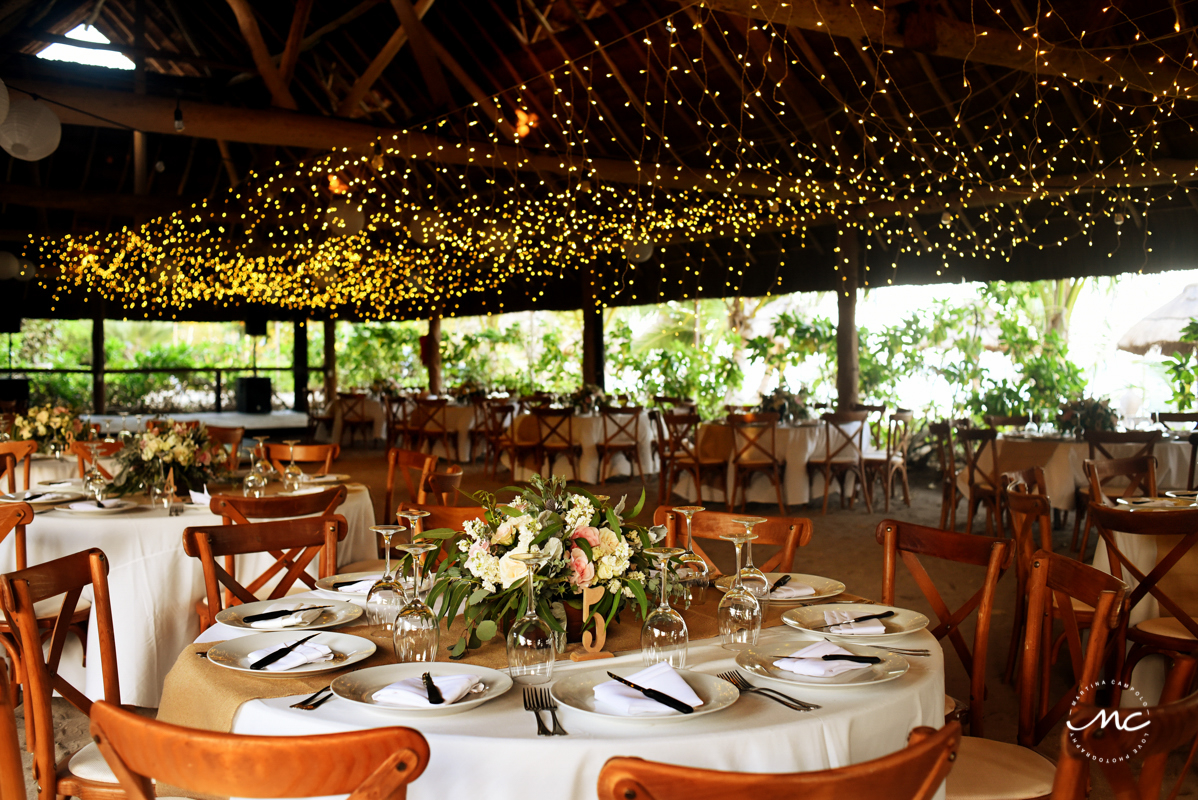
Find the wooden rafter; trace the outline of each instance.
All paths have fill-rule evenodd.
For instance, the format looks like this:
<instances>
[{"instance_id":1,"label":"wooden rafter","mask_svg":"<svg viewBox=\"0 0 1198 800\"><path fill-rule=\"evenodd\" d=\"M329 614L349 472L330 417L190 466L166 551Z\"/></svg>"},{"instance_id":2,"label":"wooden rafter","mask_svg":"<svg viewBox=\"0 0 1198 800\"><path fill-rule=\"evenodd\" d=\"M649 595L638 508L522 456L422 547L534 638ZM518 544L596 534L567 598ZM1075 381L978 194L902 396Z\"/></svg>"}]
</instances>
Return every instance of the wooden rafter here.
<instances>
[{"instance_id":1,"label":"wooden rafter","mask_svg":"<svg viewBox=\"0 0 1198 800\"><path fill-rule=\"evenodd\" d=\"M360 115L360 105L370 90L386 68L407 42L409 38L408 32L401 24L393 33L387 42L353 84L350 91L337 107L336 115L345 117ZM433 4L434 0L419 0L414 9L416 16L422 18Z\"/></svg>"},{"instance_id":2,"label":"wooden rafter","mask_svg":"<svg viewBox=\"0 0 1198 800\"><path fill-rule=\"evenodd\" d=\"M295 110L297 106L284 81L278 67L273 63L262 36L254 11L247 0L227 0L235 15L243 37L249 47L258 70L271 94L273 105L282 108Z\"/></svg>"},{"instance_id":3,"label":"wooden rafter","mask_svg":"<svg viewBox=\"0 0 1198 800\"><path fill-rule=\"evenodd\" d=\"M279 65L280 78L285 87L289 86L300 51L303 34L307 24L314 0L297 0L293 14L288 35Z\"/></svg>"},{"instance_id":4,"label":"wooden rafter","mask_svg":"<svg viewBox=\"0 0 1198 800\"><path fill-rule=\"evenodd\" d=\"M410 0L391 0L391 3L412 46L412 50L434 104L439 107L448 106L452 101L448 86L442 73L427 30L421 21Z\"/></svg>"},{"instance_id":5,"label":"wooden rafter","mask_svg":"<svg viewBox=\"0 0 1198 800\"><path fill-rule=\"evenodd\" d=\"M152 48L139 48L114 42L110 43L101 43L84 41L46 32L39 32L34 34L16 33L7 37L9 41L26 43L61 44L87 49L118 52L132 59L140 57L156 61L185 63L225 70L244 70L248 68L243 64L234 64L214 59L210 59L183 53Z\"/></svg>"}]
</instances>

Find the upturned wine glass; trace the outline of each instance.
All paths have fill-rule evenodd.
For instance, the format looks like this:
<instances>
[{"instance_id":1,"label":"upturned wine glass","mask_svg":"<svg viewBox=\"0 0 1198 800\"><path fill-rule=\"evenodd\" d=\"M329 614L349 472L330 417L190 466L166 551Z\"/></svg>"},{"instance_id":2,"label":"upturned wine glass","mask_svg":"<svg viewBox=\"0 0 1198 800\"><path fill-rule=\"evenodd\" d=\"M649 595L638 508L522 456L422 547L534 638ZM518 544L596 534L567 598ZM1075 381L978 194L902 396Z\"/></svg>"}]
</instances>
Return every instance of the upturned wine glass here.
<instances>
[{"instance_id":1,"label":"upturned wine glass","mask_svg":"<svg viewBox=\"0 0 1198 800\"><path fill-rule=\"evenodd\" d=\"M284 490L290 492L298 491L301 487L303 482L303 473L300 467L294 461L295 455L294 450L296 445L301 440L291 439L283 442L289 446L290 458L290 463L286 466L282 477Z\"/></svg>"},{"instance_id":2,"label":"upturned wine glass","mask_svg":"<svg viewBox=\"0 0 1198 800\"><path fill-rule=\"evenodd\" d=\"M519 684L541 684L551 681L556 654L553 629L537 615L534 579L537 569L549 560L549 554L543 552L513 553L511 558L524 564L527 570L526 583L526 613L513 623L506 640L510 677Z\"/></svg>"},{"instance_id":3,"label":"upturned wine glass","mask_svg":"<svg viewBox=\"0 0 1198 800\"><path fill-rule=\"evenodd\" d=\"M698 513L705 510L702 506L683 506L672 509L683 515L686 521L686 537L685 550L681 556L678 571L678 578L686 588L685 601L685 608L689 608L692 602L700 604L706 601L706 593L710 580L710 570L705 560L694 552L693 547L692 518Z\"/></svg>"},{"instance_id":4,"label":"upturned wine glass","mask_svg":"<svg viewBox=\"0 0 1198 800\"><path fill-rule=\"evenodd\" d=\"M92 442L83 443L88 449L90 456L89 466L85 473L83 484L84 491L94 496L97 502L102 501L107 485L107 481L99 469L98 462L98 443Z\"/></svg>"},{"instance_id":5,"label":"upturned wine glass","mask_svg":"<svg viewBox=\"0 0 1198 800\"><path fill-rule=\"evenodd\" d=\"M743 544L755 535L747 531L745 533L723 534L719 537L734 543L736 555L736 569L732 577L732 583L719 603L717 614L723 646L729 649L746 649L756 644L760 632L763 614L762 606L756 595L745 587L742 581L741 559Z\"/></svg>"},{"instance_id":6,"label":"upturned wine glass","mask_svg":"<svg viewBox=\"0 0 1198 800\"><path fill-rule=\"evenodd\" d=\"M130 412L125 411L119 412L121 419L121 429L117 436L123 442L133 438L133 433L129 431L127 425L129 413Z\"/></svg>"},{"instance_id":7,"label":"upturned wine glass","mask_svg":"<svg viewBox=\"0 0 1198 800\"><path fill-rule=\"evenodd\" d=\"M761 603L763 615L768 605L770 590L770 583L764 573L753 564L752 551L752 540L758 537L752 531L753 527L768 520L761 517L737 517L732 522L743 525L746 531L745 554L745 564L739 570L742 585L756 596Z\"/></svg>"},{"instance_id":8,"label":"upturned wine glass","mask_svg":"<svg viewBox=\"0 0 1198 800\"><path fill-rule=\"evenodd\" d=\"M646 618L641 631L642 661L647 666L666 661L678 669L685 668L689 638L685 621L679 613L668 604L668 559L685 554L685 549L677 547L645 547L644 553L656 559L660 586L660 600L658 605Z\"/></svg>"},{"instance_id":9,"label":"upturned wine glass","mask_svg":"<svg viewBox=\"0 0 1198 800\"><path fill-rule=\"evenodd\" d=\"M383 538L385 550L385 568L383 576L373 584L367 595L367 610L369 623L376 628L374 636L385 639L392 638L395 619L406 603L406 593L397 573L392 576L391 563L392 536L407 529L402 525L377 525L371 527L371 531Z\"/></svg>"},{"instance_id":10,"label":"upturned wine glass","mask_svg":"<svg viewBox=\"0 0 1198 800\"><path fill-rule=\"evenodd\" d=\"M421 598L418 592L413 591L405 604L399 611L394 620L393 644L396 660L401 663L410 662L428 662L436 660L439 643L439 627L437 618L432 610ZM438 548L435 542L418 541L395 546L411 557L417 587L422 580L421 569L422 555Z\"/></svg>"},{"instance_id":11,"label":"upturned wine glass","mask_svg":"<svg viewBox=\"0 0 1198 800\"><path fill-rule=\"evenodd\" d=\"M408 526L415 538L417 527L417 521L425 517L429 516L431 512L423 509L407 509L397 511L397 519L403 519L408 522ZM427 592L423 591L423 587L418 584L413 584L413 591L420 595L422 599L427 596ZM403 567L402 562L397 568L396 581L404 582Z\"/></svg>"}]
</instances>

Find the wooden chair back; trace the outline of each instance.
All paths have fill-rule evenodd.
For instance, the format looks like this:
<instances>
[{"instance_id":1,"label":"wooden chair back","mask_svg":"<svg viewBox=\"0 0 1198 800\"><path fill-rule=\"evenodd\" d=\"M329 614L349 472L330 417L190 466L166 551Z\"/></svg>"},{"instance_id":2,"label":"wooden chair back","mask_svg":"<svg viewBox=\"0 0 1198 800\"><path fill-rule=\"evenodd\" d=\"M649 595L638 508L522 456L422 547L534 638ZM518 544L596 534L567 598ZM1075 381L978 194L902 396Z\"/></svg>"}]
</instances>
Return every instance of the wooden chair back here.
<instances>
[{"instance_id":1,"label":"wooden chair back","mask_svg":"<svg viewBox=\"0 0 1198 800\"><path fill-rule=\"evenodd\" d=\"M662 409L672 409L674 413L695 413L696 409L696 405L695 401L688 398L668 396L653 396L653 406Z\"/></svg>"},{"instance_id":2,"label":"wooden chair back","mask_svg":"<svg viewBox=\"0 0 1198 800\"><path fill-rule=\"evenodd\" d=\"M57 763L54 714L50 703L55 691L86 716L91 712L92 701L58 674L66 636L82 593L90 587L92 595L92 612L102 675L103 699L118 706L121 702L108 580L108 559L101 550L93 548L0 576L0 603L20 638L25 682L24 706L27 747L33 751L33 773L42 797L57 796ZM47 648L43 639L35 603L65 595Z\"/></svg>"},{"instance_id":3,"label":"wooden chair back","mask_svg":"<svg viewBox=\"0 0 1198 800\"><path fill-rule=\"evenodd\" d=\"M777 546L779 550L757 566L764 572L792 572L795 550L810 543L813 530L811 519L799 517L763 516L766 521L756 525L752 530L759 537L752 542L756 546ZM723 535L731 533L743 533L744 526L732 521L743 516L742 514L712 511L705 511L695 515L692 520L692 536L696 539L718 540ZM685 542L686 524L684 516L663 505L655 510L654 525L665 525L667 532L667 546L674 547L676 542ZM697 541L692 541L692 549L706 561L713 574L719 571Z\"/></svg>"},{"instance_id":4,"label":"wooden chair back","mask_svg":"<svg viewBox=\"0 0 1198 800\"><path fill-rule=\"evenodd\" d=\"M445 472L420 473L421 483L416 498L417 503L424 504L432 504L444 506L456 506L463 477L463 470L460 465L448 464Z\"/></svg>"},{"instance_id":5,"label":"wooden chair back","mask_svg":"<svg viewBox=\"0 0 1198 800\"><path fill-rule=\"evenodd\" d=\"M1161 616L1172 616L1193 638L1198 639L1198 622L1174 595L1188 594L1188 581L1178 582L1169 580L1169 573L1198 543L1198 514L1191 510L1126 510L1122 508L1103 506L1092 501L1089 511L1107 549L1111 574L1122 581L1125 571L1136 585L1126 598L1129 612L1149 595L1159 603ZM1146 575L1119 547L1115 537L1116 532L1131 535L1156 536L1157 562Z\"/></svg>"},{"instance_id":6,"label":"wooden chair back","mask_svg":"<svg viewBox=\"0 0 1198 800\"><path fill-rule=\"evenodd\" d=\"M862 411L831 412L820 415L824 425L825 440L824 457L822 461L826 463L837 462L862 464L864 449L864 433L867 426L868 411Z\"/></svg>"},{"instance_id":7,"label":"wooden chair back","mask_svg":"<svg viewBox=\"0 0 1198 800\"><path fill-rule=\"evenodd\" d=\"M953 437L953 427L950 421L929 422L929 435L935 443L941 475L942 503L940 528L955 529L956 507L960 495L956 481L957 460Z\"/></svg>"},{"instance_id":8,"label":"wooden chair back","mask_svg":"<svg viewBox=\"0 0 1198 800\"><path fill-rule=\"evenodd\" d=\"M418 398L415 402L415 410L412 417L412 426L418 430L422 436L446 436L449 432L447 418L448 398L433 399L429 398Z\"/></svg>"},{"instance_id":9,"label":"wooden chair back","mask_svg":"<svg viewBox=\"0 0 1198 800\"><path fill-rule=\"evenodd\" d=\"M228 448L228 459L226 463L229 470L238 470L240 454L239 450L244 437L245 427L231 427L207 426L207 431L212 441Z\"/></svg>"},{"instance_id":10,"label":"wooden chair back","mask_svg":"<svg viewBox=\"0 0 1198 800\"><path fill-rule=\"evenodd\" d=\"M387 446L388 450L407 433L409 427L409 418L411 401L405 395L383 395L382 400L386 430Z\"/></svg>"},{"instance_id":11,"label":"wooden chair back","mask_svg":"<svg viewBox=\"0 0 1198 800\"><path fill-rule=\"evenodd\" d=\"M1029 414L1021 414L1017 415L984 415L983 418L984 423L988 428L1001 429L1026 427L1031 421L1033 417Z\"/></svg>"},{"instance_id":12,"label":"wooden chair back","mask_svg":"<svg viewBox=\"0 0 1198 800\"><path fill-rule=\"evenodd\" d=\"M124 447L124 443L119 441L115 442L85 442L76 440L72 443L66 452L76 454L78 467L79 477L83 478L92 461L91 449L94 445L98 458L105 458L113 456ZM111 480L113 476L102 464L96 464L97 468L106 480Z\"/></svg>"},{"instance_id":13,"label":"wooden chair back","mask_svg":"<svg viewBox=\"0 0 1198 800\"><path fill-rule=\"evenodd\" d=\"M17 468L23 464L23 477L22 488L28 491L30 484L30 456L38 449L38 443L33 440L18 440L14 441L0 442L0 462L3 470L0 474L0 478L7 476L8 492L16 492L16 476Z\"/></svg>"},{"instance_id":14,"label":"wooden chair back","mask_svg":"<svg viewBox=\"0 0 1198 800\"><path fill-rule=\"evenodd\" d=\"M766 464L781 465L777 455L777 443L776 438L779 415L775 413L748 413L744 414L729 414L726 421L732 429L734 446L733 461L740 464Z\"/></svg>"},{"instance_id":15,"label":"wooden chair back","mask_svg":"<svg viewBox=\"0 0 1198 800\"><path fill-rule=\"evenodd\" d=\"M212 618L223 609L221 589L222 584L238 603L253 603L260 599L254 594L264 587L274 574L283 571L282 576L266 598L272 600L285 596L298 579L315 589L315 582L304 570L319 555L319 578L335 575L337 560L337 544L345 538L348 529L346 519L339 515L330 515L244 524L187 528L183 531L183 550L189 556L199 559L204 573L208 613ZM267 571L247 585L243 585L216 561L219 557L266 553L275 557L275 561Z\"/></svg>"},{"instance_id":16,"label":"wooden chair back","mask_svg":"<svg viewBox=\"0 0 1198 800\"><path fill-rule=\"evenodd\" d=\"M886 449L888 461L894 461L897 457L905 465L912 438L914 434L914 411L899 409L890 415L886 439Z\"/></svg>"},{"instance_id":17,"label":"wooden chair back","mask_svg":"<svg viewBox=\"0 0 1198 800\"><path fill-rule=\"evenodd\" d=\"M997 492L1001 486L999 479L999 462L996 444L997 440L997 430L990 428L984 429L958 429L957 438L963 445L969 485L987 487ZM990 453L990 463L988 468L983 466L982 460L988 449Z\"/></svg>"},{"instance_id":18,"label":"wooden chair back","mask_svg":"<svg viewBox=\"0 0 1198 800\"><path fill-rule=\"evenodd\" d=\"M1176 430L1170 425L1180 423L1183 425L1182 430L1198 430L1198 412L1154 412L1151 416L1153 421L1161 426L1164 431L1169 431Z\"/></svg>"},{"instance_id":19,"label":"wooden chair back","mask_svg":"<svg viewBox=\"0 0 1198 800\"><path fill-rule=\"evenodd\" d=\"M1010 513L1015 549L1015 564L1020 584L1024 585L1031 558L1038 550L1052 552L1051 508L1046 495L1029 493L1029 485L1020 483L1008 487L1006 497ZM1034 530L1037 522L1039 523L1039 533L1038 538Z\"/></svg>"},{"instance_id":20,"label":"wooden chair back","mask_svg":"<svg viewBox=\"0 0 1198 800\"><path fill-rule=\"evenodd\" d=\"M367 395L363 392L338 392L337 394L341 409L342 419L351 423L369 421L365 406Z\"/></svg>"},{"instance_id":21,"label":"wooden chair back","mask_svg":"<svg viewBox=\"0 0 1198 800\"><path fill-rule=\"evenodd\" d=\"M851 410L855 412L864 412L868 415L876 415L875 419L871 419L867 415L867 424L871 432L871 442L876 449L881 447L881 437L885 431L887 404L869 404L855 403Z\"/></svg>"},{"instance_id":22,"label":"wooden chair back","mask_svg":"<svg viewBox=\"0 0 1198 800\"><path fill-rule=\"evenodd\" d=\"M4 542L10 533L14 534L14 548L16 569L23 570L28 566L27 553L26 526L34 520L34 511L28 503L5 503L0 505L0 545Z\"/></svg>"},{"instance_id":23,"label":"wooden chair back","mask_svg":"<svg viewBox=\"0 0 1198 800\"><path fill-rule=\"evenodd\" d=\"M26 796L24 781L24 770L13 705L7 691L0 691L0 797L4 800L20 800ZM0 686L7 686L9 682L8 670L5 661L0 658Z\"/></svg>"},{"instance_id":24,"label":"wooden chair back","mask_svg":"<svg viewBox=\"0 0 1198 800\"><path fill-rule=\"evenodd\" d=\"M1198 692L1175 702L1145 709L1125 709L1120 712L1122 726L1110 723L1111 711L1081 702L1069 714L1070 727L1063 728L1060 752L1051 800L1084 800L1088 793L1091 764L1102 773L1116 800L1143 800L1165 796L1172 800L1181 795L1198 748ZM1165 764L1171 753L1181 748L1188 748L1188 753L1177 774L1177 780L1168 794L1163 796ZM1132 765L1139 760L1144 765L1137 775Z\"/></svg>"},{"instance_id":25,"label":"wooden chair back","mask_svg":"<svg viewBox=\"0 0 1198 800\"><path fill-rule=\"evenodd\" d=\"M1021 491L1028 494L1034 494L1047 496L1047 485L1043 467L1036 466L1024 469L1004 472L1000 474L1000 483L1003 488L1009 491L1022 487Z\"/></svg>"},{"instance_id":26,"label":"wooden chair back","mask_svg":"<svg viewBox=\"0 0 1198 800\"><path fill-rule=\"evenodd\" d=\"M949 531L892 520L882 520L876 531L877 542L884 547L883 583L883 603L893 605L895 601L897 564L900 559L906 566L930 605L937 622L929 631L938 640L948 637L970 678L970 735L983 737L986 668L991 620L997 583L1010 565L1012 554L1010 543L1003 539ZM921 561L921 556L985 568L985 576L979 587L967 601L954 611L950 609ZM972 652L960 630L960 625L976 611L976 626Z\"/></svg>"},{"instance_id":27,"label":"wooden chair back","mask_svg":"<svg viewBox=\"0 0 1198 800\"><path fill-rule=\"evenodd\" d=\"M152 720L100 701L93 706L90 728L93 738L129 800L155 800L154 779L202 796L301 797L349 794L350 800L403 800L407 795L407 785L421 775L429 761L429 745L419 732L411 728L389 727L311 736L250 736L191 729Z\"/></svg>"},{"instance_id":28,"label":"wooden chair back","mask_svg":"<svg viewBox=\"0 0 1198 800\"><path fill-rule=\"evenodd\" d=\"M483 421L487 437L495 441L505 435L515 411L515 405L500 399L490 399L483 402Z\"/></svg>"},{"instance_id":29,"label":"wooden chair back","mask_svg":"<svg viewBox=\"0 0 1198 800\"><path fill-rule=\"evenodd\" d=\"M314 474L319 475L328 474L334 461L340 456L340 444L296 444L294 448L294 461L298 464L309 464L316 463L320 465ZM280 475L284 474L285 468L292 460L292 446L278 443L265 443L265 449L267 458Z\"/></svg>"},{"instance_id":30,"label":"wooden chair back","mask_svg":"<svg viewBox=\"0 0 1198 800\"><path fill-rule=\"evenodd\" d=\"M1116 458L1107 448L1113 445L1140 445L1139 449L1132 453L1130 457L1145 456L1152 456L1155 445L1162 439L1162 431L1158 430L1151 431L1085 431L1084 438L1089 448L1089 459L1093 460L1104 459L1111 460Z\"/></svg>"},{"instance_id":31,"label":"wooden chair back","mask_svg":"<svg viewBox=\"0 0 1198 800\"><path fill-rule=\"evenodd\" d=\"M538 427L539 445L542 449L559 450L574 447L573 423L575 413L573 408L558 408L538 407L531 410L532 415L536 418Z\"/></svg>"},{"instance_id":32,"label":"wooden chair back","mask_svg":"<svg viewBox=\"0 0 1198 800\"><path fill-rule=\"evenodd\" d=\"M428 516L423 517L417 520L413 534L419 536L426 530L443 529L462 530L464 521L485 518L485 509L480 506L452 506L432 505L416 503L404 503L400 505L400 510L426 510L430 512Z\"/></svg>"},{"instance_id":33,"label":"wooden chair back","mask_svg":"<svg viewBox=\"0 0 1198 800\"><path fill-rule=\"evenodd\" d=\"M665 413L661 417L664 423L668 437L668 453L669 457L676 460L693 461L697 460L698 429L701 419L697 414L677 414Z\"/></svg>"},{"instance_id":34,"label":"wooden chair back","mask_svg":"<svg viewBox=\"0 0 1198 800\"><path fill-rule=\"evenodd\" d=\"M1073 702L1093 702L1104 664L1115 647L1123 648L1122 632L1125 620L1123 605L1126 587L1120 579L1078 561L1042 550L1034 553L1028 565L1030 588L1019 690L1019 744L1034 748L1064 717ZM1070 657L1074 682L1060 693L1055 703L1051 700L1047 670L1057 635L1053 628L1054 617L1063 620L1066 647ZM1091 619L1080 622L1072 600L1077 600L1094 609ZM1082 631L1087 631L1084 646Z\"/></svg>"},{"instance_id":35,"label":"wooden chair back","mask_svg":"<svg viewBox=\"0 0 1198 800\"><path fill-rule=\"evenodd\" d=\"M387 454L387 475L385 487L384 508L381 524L393 524L395 519L390 511L395 489L395 480L397 472L403 476L408 492L408 500L413 502L418 496L426 478L436 470L438 459L436 455L400 448L390 448ZM419 471L419 476L414 480L414 471Z\"/></svg>"},{"instance_id":36,"label":"wooden chair back","mask_svg":"<svg viewBox=\"0 0 1198 800\"><path fill-rule=\"evenodd\" d=\"M643 408L639 406L625 406L621 407L606 405L602 405L599 410L601 423L602 437L602 444L606 447L625 445L634 445L640 442L640 424Z\"/></svg>"},{"instance_id":37,"label":"wooden chair back","mask_svg":"<svg viewBox=\"0 0 1198 800\"><path fill-rule=\"evenodd\" d=\"M1136 457L1102 460L1087 459L1083 463L1083 470L1090 482L1090 501L1109 506L1116 505L1118 498L1128 498L1140 496L1149 497L1157 497L1156 468L1156 457L1150 455ZM1126 485L1119 486L1126 479Z\"/></svg>"},{"instance_id":38,"label":"wooden chair back","mask_svg":"<svg viewBox=\"0 0 1198 800\"><path fill-rule=\"evenodd\" d=\"M347 497L347 489L343 486L334 486L319 492L300 495L284 496L249 497L241 495L212 495L209 508L212 513L222 517L223 525L250 524L255 521L314 516L332 516Z\"/></svg>"},{"instance_id":39,"label":"wooden chair back","mask_svg":"<svg viewBox=\"0 0 1198 800\"><path fill-rule=\"evenodd\" d=\"M961 724L955 721L938 730L920 726L910 732L907 748L878 759L835 769L780 774L728 772L658 763L634 757L616 757L608 760L599 774L598 800L723 800L727 798L752 798L756 800L841 800L845 798L885 797L889 800L928 800L935 796L953 766L961 738Z\"/></svg>"}]
</instances>

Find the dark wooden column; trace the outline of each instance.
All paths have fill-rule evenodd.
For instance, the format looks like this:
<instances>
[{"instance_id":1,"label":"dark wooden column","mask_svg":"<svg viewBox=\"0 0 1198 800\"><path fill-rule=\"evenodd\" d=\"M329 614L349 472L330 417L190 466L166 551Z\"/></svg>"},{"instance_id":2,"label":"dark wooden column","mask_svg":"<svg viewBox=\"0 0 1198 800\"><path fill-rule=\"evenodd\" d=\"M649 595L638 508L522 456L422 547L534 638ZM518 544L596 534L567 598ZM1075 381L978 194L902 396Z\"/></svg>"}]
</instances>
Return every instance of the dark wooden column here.
<instances>
[{"instance_id":1,"label":"dark wooden column","mask_svg":"<svg viewBox=\"0 0 1198 800\"><path fill-rule=\"evenodd\" d=\"M335 329L336 321L332 319L325 319L324 324L324 343L323 350L325 370L324 377L325 401L329 402L336 397L337 389L337 374L335 344Z\"/></svg>"},{"instance_id":2,"label":"dark wooden column","mask_svg":"<svg viewBox=\"0 0 1198 800\"><path fill-rule=\"evenodd\" d=\"M93 318L92 347L93 414L104 414L106 406L106 394L104 370L105 364L105 342L104 319L101 314Z\"/></svg>"},{"instance_id":3,"label":"dark wooden column","mask_svg":"<svg viewBox=\"0 0 1198 800\"><path fill-rule=\"evenodd\" d=\"M438 315L429 319L424 356L424 363L428 371L429 379L428 387L430 394L439 395L442 391L442 363L440 346L441 342L441 319Z\"/></svg>"},{"instance_id":4,"label":"dark wooden column","mask_svg":"<svg viewBox=\"0 0 1198 800\"><path fill-rule=\"evenodd\" d=\"M858 335L855 317L859 278L860 256L856 228L843 224L838 231L838 269L836 273L838 310L837 343L837 384L838 406L840 410L850 410L859 401L859 380Z\"/></svg>"},{"instance_id":5,"label":"dark wooden column","mask_svg":"<svg viewBox=\"0 0 1198 800\"><path fill-rule=\"evenodd\" d=\"M296 320L294 324L293 347L293 381L295 390L293 408L297 412L307 412L309 407L308 400L309 368L309 353L306 320Z\"/></svg>"},{"instance_id":6,"label":"dark wooden column","mask_svg":"<svg viewBox=\"0 0 1198 800\"><path fill-rule=\"evenodd\" d=\"M605 348L603 324L603 309L595 304L592 300L588 300L582 311L583 317L582 337L583 341L583 382L604 389L605 357Z\"/></svg>"}]
</instances>

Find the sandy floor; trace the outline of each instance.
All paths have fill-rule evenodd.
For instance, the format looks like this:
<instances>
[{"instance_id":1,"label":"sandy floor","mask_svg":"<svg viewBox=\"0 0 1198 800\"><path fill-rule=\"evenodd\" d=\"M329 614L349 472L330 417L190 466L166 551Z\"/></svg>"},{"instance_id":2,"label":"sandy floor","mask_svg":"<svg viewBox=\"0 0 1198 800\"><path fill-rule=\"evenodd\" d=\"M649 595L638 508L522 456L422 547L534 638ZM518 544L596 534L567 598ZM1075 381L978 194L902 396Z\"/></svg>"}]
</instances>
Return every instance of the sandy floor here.
<instances>
[{"instance_id":1,"label":"sandy floor","mask_svg":"<svg viewBox=\"0 0 1198 800\"><path fill-rule=\"evenodd\" d=\"M856 594L877 599L881 592L881 549L874 538L877 524L888 517L931 525L939 523L940 490L931 486L931 475L912 475L912 505L909 509L900 502L892 503L891 513L866 514L860 503L855 510L840 510L835 495L827 516L821 516L818 508L792 507L791 514L814 519L814 534L811 544L796 555L794 570L839 578ZM1014 743L1017 725L1017 697L1013 688L1001 682L1010 637L1015 588L1014 574L1007 574L1000 585L992 626L986 708L986 737ZM371 487L377 511L381 513L386 467L381 450L345 451L337 467ZM955 608L975 591L981 575L972 570L927 564L947 603ZM60 757L86 744L88 737L86 719L62 700L55 700L57 750ZM900 568L897 604L932 614L926 601L904 570ZM968 699L968 678L959 660L952 654L947 655L947 692L956 698ZM496 490L508 484L504 481L494 482L484 477L478 465L466 466L465 491ZM615 497L628 493L632 505L642 489L640 480L616 479L600 492ZM731 570L732 556L731 545L704 543L705 548L725 571ZM654 475L645 488L649 498L638 522L647 523L651 520L658 491ZM1058 749L1060 732L1056 730L1047 736L1037 750L1053 759ZM1198 797L1198 777L1191 768L1179 797ZM1113 796L1099 777L1091 796L1098 799ZM1068 541L1067 531L1056 532L1056 550L1066 553ZM776 515L777 506L751 505L751 512ZM1174 781L1183 759L1178 755L1169 766ZM27 775L28 798L35 800L37 791ZM972 625L966 629L966 640L972 643ZM18 727L23 727L21 712L18 708ZM1069 668L1063 666L1062 681ZM982 533L980 522L974 528Z\"/></svg>"}]
</instances>

